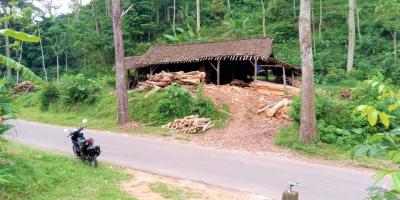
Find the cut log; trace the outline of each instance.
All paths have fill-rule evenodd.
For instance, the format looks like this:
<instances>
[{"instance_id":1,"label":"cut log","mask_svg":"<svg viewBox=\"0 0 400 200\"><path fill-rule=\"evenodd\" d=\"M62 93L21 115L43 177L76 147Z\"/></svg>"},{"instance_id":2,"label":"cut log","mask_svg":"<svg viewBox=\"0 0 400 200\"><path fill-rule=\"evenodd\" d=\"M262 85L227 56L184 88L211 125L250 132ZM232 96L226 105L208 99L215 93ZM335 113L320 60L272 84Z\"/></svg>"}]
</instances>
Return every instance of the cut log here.
<instances>
[{"instance_id":1,"label":"cut log","mask_svg":"<svg viewBox=\"0 0 400 200\"><path fill-rule=\"evenodd\" d=\"M161 87L165 87L175 82L184 85L197 85L204 82L206 77L206 73L204 72L197 71L193 71L185 73L183 71L175 72L167 72L163 71L154 75L149 75L147 80L145 82L146 85L152 87L157 86Z\"/></svg>"},{"instance_id":2,"label":"cut log","mask_svg":"<svg viewBox=\"0 0 400 200\"><path fill-rule=\"evenodd\" d=\"M182 119L175 119L174 121L167 124L162 127L165 128L169 128L169 129L178 131L186 133L192 133L190 134L196 133L201 131L205 131L211 128L213 124L209 118L200 118L199 116L195 115L190 115L192 116L187 116Z\"/></svg>"},{"instance_id":3,"label":"cut log","mask_svg":"<svg viewBox=\"0 0 400 200\"><path fill-rule=\"evenodd\" d=\"M284 108L282 107L287 106L291 104L291 101L286 98L283 99L270 108L266 110L266 112L268 117L273 117L279 109Z\"/></svg>"}]
</instances>

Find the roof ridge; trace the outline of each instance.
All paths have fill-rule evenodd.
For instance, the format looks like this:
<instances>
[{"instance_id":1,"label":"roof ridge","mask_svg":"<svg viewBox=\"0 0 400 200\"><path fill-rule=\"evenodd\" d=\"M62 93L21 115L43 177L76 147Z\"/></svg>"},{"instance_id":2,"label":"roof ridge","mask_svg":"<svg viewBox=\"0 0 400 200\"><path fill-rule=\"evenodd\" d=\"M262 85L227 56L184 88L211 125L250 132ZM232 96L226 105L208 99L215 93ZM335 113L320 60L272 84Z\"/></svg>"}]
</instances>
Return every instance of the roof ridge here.
<instances>
[{"instance_id":1,"label":"roof ridge","mask_svg":"<svg viewBox=\"0 0 400 200\"><path fill-rule=\"evenodd\" d=\"M273 41L274 41L274 38L272 37L266 37L260 36L262 37L245 38L233 39L213 41L208 41L194 42L190 43L172 44L159 44L149 47L151 48L163 46L184 46L188 45L205 44L217 43L226 42L242 41L246 40L263 39L269 39Z\"/></svg>"}]
</instances>

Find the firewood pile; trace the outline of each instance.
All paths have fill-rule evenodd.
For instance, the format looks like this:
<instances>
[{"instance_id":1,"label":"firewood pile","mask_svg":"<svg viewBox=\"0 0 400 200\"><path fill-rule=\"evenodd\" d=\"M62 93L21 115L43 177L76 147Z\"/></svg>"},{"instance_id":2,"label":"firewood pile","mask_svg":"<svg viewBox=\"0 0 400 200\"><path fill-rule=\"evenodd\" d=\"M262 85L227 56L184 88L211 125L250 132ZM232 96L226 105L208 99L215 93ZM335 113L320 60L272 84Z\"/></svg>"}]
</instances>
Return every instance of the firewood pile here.
<instances>
[{"instance_id":1,"label":"firewood pile","mask_svg":"<svg viewBox=\"0 0 400 200\"><path fill-rule=\"evenodd\" d=\"M266 105L257 110L257 115L262 113L266 113L266 116L269 117L274 117L278 119L284 118L288 118L287 114L289 111L289 107L292 102L292 101L287 99L286 97L278 102L272 104Z\"/></svg>"},{"instance_id":2,"label":"firewood pile","mask_svg":"<svg viewBox=\"0 0 400 200\"><path fill-rule=\"evenodd\" d=\"M27 93L34 92L36 88L34 83L30 81L25 81L15 85L14 89L16 93Z\"/></svg>"},{"instance_id":3,"label":"firewood pile","mask_svg":"<svg viewBox=\"0 0 400 200\"><path fill-rule=\"evenodd\" d=\"M182 119L176 119L172 122L168 123L168 124L163 126L163 128L167 128L185 133L193 134L198 132L202 132L207 130L213 127L213 125L210 119L208 118L200 118L200 117L196 115L193 115L185 117Z\"/></svg>"},{"instance_id":4,"label":"firewood pile","mask_svg":"<svg viewBox=\"0 0 400 200\"><path fill-rule=\"evenodd\" d=\"M186 73L182 71L176 72L167 72L163 71L154 75L150 75L148 78L143 84L138 84L140 85L144 85L152 88L157 86L163 88L174 83L178 83L182 85L197 85L204 82L206 77L206 76L205 72L196 71L188 72Z\"/></svg>"},{"instance_id":5,"label":"firewood pile","mask_svg":"<svg viewBox=\"0 0 400 200\"><path fill-rule=\"evenodd\" d=\"M281 84L277 84L268 82L260 81L255 81L250 84L250 86L260 93L275 96L291 96L291 97L295 96L300 93L301 90L298 88L288 85L285 86Z\"/></svg>"}]
</instances>

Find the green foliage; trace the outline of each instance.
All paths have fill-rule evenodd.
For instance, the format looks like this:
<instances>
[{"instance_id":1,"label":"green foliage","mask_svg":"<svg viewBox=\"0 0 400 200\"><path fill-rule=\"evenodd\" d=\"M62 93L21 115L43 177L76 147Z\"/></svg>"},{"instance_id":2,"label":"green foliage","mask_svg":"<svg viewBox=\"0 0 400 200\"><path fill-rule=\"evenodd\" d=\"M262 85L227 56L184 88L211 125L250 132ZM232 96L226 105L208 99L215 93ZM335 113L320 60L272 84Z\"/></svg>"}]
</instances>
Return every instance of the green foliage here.
<instances>
[{"instance_id":1,"label":"green foliage","mask_svg":"<svg viewBox=\"0 0 400 200\"><path fill-rule=\"evenodd\" d=\"M64 77L64 80L62 80L61 88L60 88L63 100L66 105L74 105L85 101L89 102L93 102L95 99L97 95L100 90L99 85L94 80L85 78L83 74L79 74L75 76L68 76Z\"/></svg>"},{"instance_id":2,"label":"green foliage","mask_svg":"<svg viewBox=\"0 0 400 200\"><path fill-rule=\"evenodd\" d=\"M55 83L51 83L47 85L39 92L40 109L43 111L47 111L49 107L49 105L55 103L59 100L60 94L60 92L58 87Z\"/></svg>"},{"instance_id":3,"label":"green foliage","mask_svg":"<svg viewBox=\"0 0 400 200\"><path fill-rule=\"evenodd\" d=\"M13 119L15 116L15 111L11 104L13 101L12 97L9 90L4 87L5 81L3 78L1 81L0 79L0 147L1 149L3 140L2 136L5 132L13 127L12 125L6 124L4 122L9 119Z\"/></svg>"},{"instance_id":4,"label":"green foliage","mask_svg":"<svg viewBox=\"0 0 400 200\"><path fill-rule=\"evenodd\" d=\"M125 199L123 200L134 199L121 191L119 182L128 179L129 175L123 172L119 169L109 165L100 163L98 168L94 169L82 161L64 156L56 155L20 146L9 145L9 151L0 152L0 199L5 200L44 199L82 199L93 200L102 199L106 200L111 199ZM5 176L7 181L1 181Z\"/></svg>"},{"instance_id":5,"label":"green foliage","mask_svg":"<svg viewBox=\"0 0 400 200\"><path fill-rule=\"evenodd\" d=\"M174 120L175 119L182 118L189 115L197 115L210 118L214 123L216 127L220 127L224 125L228 118L227 114L219 110L208 98L204 97L201 87L200 86L195 97L187 90L178 85L172 85L164 91L158 92L147 98L145 98L146 93L137 93L137 92L130 94L129 103L130 101L130 113L132 113L132 120L144 123L151 123L155 125L163 125ZM228 113L228 108L225 106L221 109Z\"/></svg>"},{"instance_id":6,"label":"green foliage","mask_svg":"<svg viewBox=\"0 0 400 200\"><path fill-rule=\"evenodd\" d=\"M328 83L337 83L346 78L346 74L345 70L335 67L331 68L329 68L328 71L327 75L325 76Z\"/></svg>"},{"instance_id":7,"label":"green foliage","mask_svg":"<svg viewBox=\"0 0 400 200\"><path fill-rule=\"evenodd\" d=\"M378 81L368 81L367 84L372 88L377 88L379 95L377 98L382 104L384 106L377 107L377 105L359 105L355 111L360 113L361 117L366 118L371 126L377 126L378 119L385 128L383 132L377 133L369 137L365 145L358 146L353 153L353 156L368 155L366 156L373 157L384 158L392 161L397 164L400 164L400 146L398 145L400 142L400 130L398 120L400 116L400 103L399 99L400 95L400 90L394 90L390 85L383 84ZM391 176L393 189L389 190L380 189L375 187L371 188L371 199L388 199L385 197L391 197L391 199L400 199L400 170L396 169L386 169L377 173L374 178L374 185L380 182L387 176ZM387 130L388 128L392 128L392 130Z\"/></svg>"},{"instance_id":8,"label":"green foliage","mask_svg":"<svg viewBox=\"0 0 400 200\"><path fill-rule=\"evenodd\" d=\"M156 109L156 116L157 123L161 124L165 124L175 119L182 118L191 114L194 102L191 96L190 92L183 88L178 85L171 85L166 91L163 95L161 100L158 105Z\"/></svg>"},{"instance_id":9,"label":"green foliage","mask_svg":"<svg viewBox=\"0 0 400 200\"><path fill-rule=\"evenodd\" d=\"M11 37L24 42L39 42L40 40L40 38L32 35L27 34L23 32L15 31L11 29L1 29L0 31L0 35Z\"/></svg>"}]
</instances>

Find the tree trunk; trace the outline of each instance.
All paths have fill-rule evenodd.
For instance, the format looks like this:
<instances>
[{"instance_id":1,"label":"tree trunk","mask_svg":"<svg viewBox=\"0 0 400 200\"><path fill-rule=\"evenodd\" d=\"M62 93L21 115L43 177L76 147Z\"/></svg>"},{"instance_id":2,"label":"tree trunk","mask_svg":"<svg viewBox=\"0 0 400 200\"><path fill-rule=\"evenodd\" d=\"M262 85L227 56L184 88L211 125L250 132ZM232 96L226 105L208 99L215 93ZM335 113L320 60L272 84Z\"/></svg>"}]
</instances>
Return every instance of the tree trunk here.
<instances>
[{"instance_id":1,"label":"tree trunk","mask_svg":"<svg viewBox=\"0 0 400 200\"><path fill-rule=\"evenodd\" d=\"M176 25L176 0L173 0L173 29L175 33Z\"/></svg>"},{"instance_id":2,"label":"tree trunk","mask_svg":"<svg viewBox=\"0 0 400 200\"><path fill-rule=\"evenodd\" d=\"M64 54L65 54L65 73L68 73L68 54L66 50Z\"/></svg>"},{"instance_id":3,"label":"tree trunk","mask_svg":"<svg viewBox=\"0 0 400 200\"><path fill-rule=\"evenodd\" d=\"M397 31L394 31L393 34L394 52L393 50L394 58L394 62L397 63Z\"/></svg>"},{"instance_id":4,"label":"tree trunk","mask_svg":"<svg viewBox=\"0 0 400 200\"><path fill-rule=\"evenodd\" d=\"M21 63L22 59L23 47L23 42L21 42L19 56L18 63ZM16 83L18 84L19 83L19 79L20 75L19 74L19 70L16 70Z\"/></svg>"},{"instance_id":5,"label":"tree trunk","mask_svg":"<svg viewBox=\"0 0 400 200\"><path fill-rule=\"evenodd\" d=\"M125 66L124 57L123 41L121 27L121 15L120 0L112 0L113 20L114 41L115 55L116 80L117 100L117 111L118 121L119 125L126 125L130 123L130 119L128 107L127 89L127 85L126 74L127 74Z\"/></svg>"},{"instance_id":6,"label":"tree trunk","mask_svg":"<svg viewBox=\"0 0 400 200\"><path fill-rule=\"evenodd\" d=\"M262 7L262 11L263 21L262 19L263 23L262 21L263 25L263 36L266 37L266 25L265 16L266 18L265 14L266 16L265 11L265 9L264 0L261 0Z\"/></svg>"},{"instance_id":7,"label":"tree trunk","mask_svg":"<svg viewBox=\"0 0 400 200\"><path fill-rule=\"evenodd\" d=\"M315 22L314 11L315 10L311 9L311 20L312 26L311 33L312 41L313 49L312 47L314 55L316 55L316 49L317 51L316 47L315 34Z\"/></svg>"},{"instance_id":8,"label":"tree trunk","mask_svg":"<svg viewBox=\"0 0 400 200\"><path fill-rule=\"evenodd\" d=\"M355 0L355 6L357 18L357 29L359 39L360 41L362 36L361 35L360 25L359 10L357 3L357 1Z\"/></svg>"},{"instance_id":9,"label":"tree trunk","mask_svg":"<svg viewBox=\"0 0 400 200\"><path fill-rule=\"evenodd\" d=\"M293 10L294 18L298 17L297 16L296 9L296 0L293 0Z\"/></svg>"},{"instance_id":10,"label":"tree trunk","mask_svg":"<svg viewBox=\"0 0 400 200\"><path fill-rule=\"evenodd\" d=\"M230 4L230 0L227 0L227 6L229 15L230 17L231 9Z\"/></svg>"},{"instance_id":11,"label":"tree trunk","mask_svg":"<svg viewBox=\"0 0 400 200\"><path fill-rule=\"evenodd\" d=\"M196 0L197 15L197 22L196 31L199 32L200 30L200 24L201 26L200 21L201 23L200 16L200 0Z\"/></svg>"},{"instance_id":12,"label":"tree trunk","mask_svg":"<svg viewBox=\"0 0 400 200\"><path fill-rule=\"evenodd\" d=\"M42 65L45 77L45 82L47 82L48 81L47 72L45 64L44 55L42 40L41 35L39 23L38 24L38 35L40 39L41 37L40 42L41 53L42 61Z\"/></svg>"},{"instance_id":13,"label":"tree trunk","mask_svg":"<svg viewBox=\"0 0 400 200\"><path fill-rule=\"evenodd\" d=\"M9 37L7 36L5 36L5 43L6 53L6 57L9 57L9 59L11 55L10 54L10 50ZM11 68L7 68L7 78L12 78L12 72ZM7 16L8 14L8 7L7 4L4 8L4 14L5 12ZM7 29L8 29L8 24L7 20L4 24L4 28Z\"/></svg>"},{"instance_id":14,"label":"tree trunk","mask_svg":"<svg viewBox=\"0 0 400 200\"><path fill-rule=\"evenodd\" d=\"M320 0L319 5L320 3L319 8L319 38L321 38L322 34L322 11L323 13L322 6L322 0Z\"/></svg>"},{"instance_id":15,"label":"tree trunk","mask_svg":"<svg viewBox=\"0 0 400 200\"><path fill-rule=\"evenodd\" d=\"M56 69L56 74L57 78L56 76L58 83L60 79L59 66L59 56L57 53L56 58L56 66L57 64Z\"/></svg>"},{"instance_id":16,"label":"tree trunk","mask_svg":"<svg viewBox=\"0 0 400 200\"><path fill-rule=\"evenodd\" d=\"M355 44L355 0L349 0L349 20L348 24L349 28L349 36L348 53L347 70L348 72L352 71L353 67L354 58Z\"/></svg>"},{"instance_id":17,"label":"tree trunk","mask_svg":"<svg viewBox=\"0 0 400 200\"><path fill-rule=\"evenodd\" d=\"M301 111L300 136L302 140L310 144L316 136L317 132L316 125L316 121L314 91L313 53L312 48L312 39L310 15L311 11L311 0L301 0L300 5L299 28L299 33L301 52L302 76Z\"/></svg>"}]
</instances>

